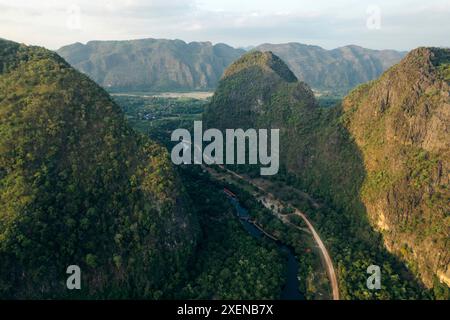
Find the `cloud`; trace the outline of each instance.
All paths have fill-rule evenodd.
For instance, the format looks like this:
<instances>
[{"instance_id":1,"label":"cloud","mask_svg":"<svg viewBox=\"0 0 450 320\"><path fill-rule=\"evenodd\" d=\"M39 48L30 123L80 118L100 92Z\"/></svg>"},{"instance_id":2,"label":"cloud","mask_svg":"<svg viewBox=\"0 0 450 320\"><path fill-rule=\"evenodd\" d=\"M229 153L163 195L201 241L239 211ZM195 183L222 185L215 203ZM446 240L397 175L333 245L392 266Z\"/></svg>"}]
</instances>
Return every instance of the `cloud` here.
<instances>
[{"instance_id":1,"label":"cloud","mask_svg":"<svg viewBox=\"0 0 450 320\"><path fill-rule=\"evenodd\" d=\"M238 46L255 45L266 42L281 42L296 41L331 48L351 43L373 48L392 48L404 50L423 45L449 46L450 21L450 5L447 1L435 0L431 1L407 0L394 1L382 0L375 1L343 0L331 2L322 0L255 0L251 1L233 0L212 1L190 0L102 0L98 1L86 0L75 0L71 1L57 0L28 1L20 0L0 0L0 37L6 38L31 44L36 44L55 49L63 45L78 41L143 38L177 38L189 41L202 41L223 42ZM369 30L366 25L367 15L366 9L370 4L380 7L381 17L381 29Z\"/></svg>"}]
</instances>

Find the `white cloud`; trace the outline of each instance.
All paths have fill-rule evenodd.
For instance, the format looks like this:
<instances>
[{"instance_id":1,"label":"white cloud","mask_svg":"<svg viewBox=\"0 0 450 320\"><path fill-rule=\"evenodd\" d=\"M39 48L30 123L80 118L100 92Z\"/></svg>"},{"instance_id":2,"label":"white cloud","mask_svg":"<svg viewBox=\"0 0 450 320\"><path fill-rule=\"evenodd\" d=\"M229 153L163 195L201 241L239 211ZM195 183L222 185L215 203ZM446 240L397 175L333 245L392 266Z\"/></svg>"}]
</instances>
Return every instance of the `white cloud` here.
<instances>
[{"instance_id":1,"label":"white cloud","mask_svg":"<svg viewBox=\"0 0 450 320\"><path fill-rule=\"evenodd\" d=\"M354 0L327 1L323 0L255 0L251 1L233 0L212 1L208 0L102 0L98 1L86 0L46 0L36 1L14 0L0 0L0 37L31 44L43 45L53 49L76 41L85 42L91 40L125 39L151 37L156 38L177 38L189 41L195 40L202 41L223 42L238 46L254 45L265 42L278 42L295 41L319 45L330 48L351 43L373 48L409 49L422 45L450 46L450 2L442 0L430 0L425 3L421 0L403 0L399 1L379 0L368 1ZM367 15L366 10L369 5L379 6L381 10L381 28L376 30L368 30L366 24ZM79 7L79 25L72 23L77 21L73 11L69 8Z\"/></svg>"}]
</instances>

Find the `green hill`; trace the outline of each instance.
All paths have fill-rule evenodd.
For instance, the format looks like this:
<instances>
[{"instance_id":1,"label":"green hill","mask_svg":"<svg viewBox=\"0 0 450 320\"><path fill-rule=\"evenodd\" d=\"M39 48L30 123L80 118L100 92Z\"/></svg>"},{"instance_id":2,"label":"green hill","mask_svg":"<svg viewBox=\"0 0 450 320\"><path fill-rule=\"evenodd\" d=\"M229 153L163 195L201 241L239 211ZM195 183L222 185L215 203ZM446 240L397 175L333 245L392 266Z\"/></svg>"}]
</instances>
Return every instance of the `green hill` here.
<instances>
[{"instance_id":1,"label":"green hill","mask_svg":"<svg viewBox=\"0 0 450 320\"><path fill-rule=\"evenodd\" d=\"M296 77L287 67L283 61L270 52L251 51L236 61L225 71L211 102L207 107L204 113L204 120L207 126L223 129L229 128L270 127L277 128L286 127L286 119L291 119L301 115L303 109L315 108L316 104L312 91L305 83L297 81ZM292 108L292 104L299 103L299 108Z\"/></svg>"},{"instance_id":2,"label":"green hill","mask_svg":"<svg viewBox=\"0 0 450 320\"><path fill-rule=\"evenodd\" d=\"M166 150L144 137L138 135L127 125L119 108L105 91L84 75L76 71L55 53L38 47L29 47L0 39L0 297L5 298L106 298L159 298L178 285L195 244L197 223L186 203L186 198L178 178L172 167ZM82 270L82 289L72 291L66 290L66 267L77 264Z\"/></svg>"},{"instance_id":3,"label":"green hill","mask_svg":"<svg viewBox=\"0 0 450 320\"><path fill-rule=\"evenodd\" d=\"M343 120L362 154L366 175L360 190L360 197L365 206L372 225L383 233L385 246L404 260L409 262L412 269L418 273L427 286L432 286L435 277L450 286L450 206L449 178L450 162L450 115L449 82L450 50L434 48L418 48L410 53L398 64L388 70L378 80L359 87L349 94L343 102L344 115Z\"/></svg>"},{"instance_id":4,"label":"green hill","mask_svg":"<svg viewBox=\"0 0 450 320\"><path fill-rule=\"evenodd\" d=\"M371 261L376 264L386 264L384 268L395 272L386 278L407 280L411 278L401 271L393 269L397 256L428 287L441 288L440 282L449 284L449 191L449 86L448 81L449 49L420 48L411 52L398 64L386 71L379 79L360 86L349 94L340 105L330 108L319 108L307 84L295 81L286 71L286 66L278 66L279 58L269 52L251 52L228 68L204 114L204 120L209 127L223 128L281 128L280 143L281 177L274 177L308 192L336 210L335 213L319 214L311 212L320 223L319 228L327 237L339 266L339 275L344 297L367 298L366 293L352 287L358 267ZM407 298L414 296L398 284L388 289L387 297ZM384 253L381 243L395 256Z\"/></svg>"}]
</instances>

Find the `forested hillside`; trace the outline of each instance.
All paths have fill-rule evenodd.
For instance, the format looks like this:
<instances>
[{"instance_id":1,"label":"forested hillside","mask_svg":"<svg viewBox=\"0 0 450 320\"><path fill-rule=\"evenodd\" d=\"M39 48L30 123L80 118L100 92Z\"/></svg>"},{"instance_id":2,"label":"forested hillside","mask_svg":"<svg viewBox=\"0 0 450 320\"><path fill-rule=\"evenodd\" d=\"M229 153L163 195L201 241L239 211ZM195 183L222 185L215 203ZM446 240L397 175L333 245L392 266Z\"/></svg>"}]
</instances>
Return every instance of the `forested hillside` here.
<instances>
[{"instance_id":1,"label":"forested hillside","mask_svg":"<svg viewBox=\"0 0 450 320\"><path fill-rule=\"evenodd\" d=\"M450 49L420 48L413 51L399 64L391 68L377 80L355 89L343 102L343 120L361 153L364 162L365 178L360 190L360 197L365 207L371 222L383 234L386 247L409 263L412 270L418 273L427 286L431 286L438 279L450 286L450 193L449 189L450 157Z\"/></svg>"},{"instance_id":2,"label":"forested hillside","mask_svg":"<svg viewBox=\"0 0 450 320\"><path fill-rule=\"evenodd\" d=\"M38 47L29 47L0 39L0 297L5 298L159 298L176 289L184 278L187 264L196 244L198 224L189 207L182 185L170 162L167 151L145 137L137 134L126 124L122 112L105 91L86 76L76 71L55 53ZM68 291L66 287L66 268L70 265L78 265L82 272L81 290Z\"/></svg>"},{"instance_id":3,"label":"forested hillside","mask_svg":"<svg viewBox=\"0 0 450 320\"><path fill-rule=\"evenodd\" d=\"M251 52L240 59L227 70L204 114L204 120L208 126L217 128L238 127L280 128L280 158L283 166L281 176L275 178L304 190L334 209L312 214L320 221L319 228L330 237L329 244L337 249L334 258L338 260L340 281L347 287L344 296L362 298L361 292L350 286L358 269L368 261L378 264L386 263L384 268L398 273L395 277L406 283L412 278L400 269L395 257L399 258L419 280L429 287L434 287L438 296L448 291L443 283L448 282L449 249L448 218L449 208L448 179L449 123L448 50L420 48L412 52L399 64L391 68L377 80L361 86L348 95L342 104L331 108L320 108L307 85L296 80L280 59L270 52ZM414 297L408 290L391 287L384 294L400 297ZM394 256L384 253L386 247Z\"/></svg>"}]
</instances>

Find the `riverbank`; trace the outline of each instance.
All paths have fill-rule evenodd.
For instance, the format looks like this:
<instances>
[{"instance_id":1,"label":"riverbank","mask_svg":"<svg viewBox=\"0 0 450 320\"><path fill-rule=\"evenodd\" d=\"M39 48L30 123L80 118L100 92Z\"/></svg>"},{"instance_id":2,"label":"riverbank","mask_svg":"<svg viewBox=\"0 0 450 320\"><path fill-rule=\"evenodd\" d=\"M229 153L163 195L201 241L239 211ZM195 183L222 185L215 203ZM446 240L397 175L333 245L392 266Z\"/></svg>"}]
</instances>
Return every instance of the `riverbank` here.
<instances>
[{"instance_id":1,"label":"riverbank","mask_svg":"<svg viewBox=\"0 0 450 320\"><path fill-rule=\"evenodd\" d=\"M300 270L309 299L339 299L339 293L336 280L334 293L330 284L329 275L326 261L323 256L322 249L310 228L313 226L309 226L302 220L301 224L291 222L290 217L296 214L294 210L291 214L282 213L285 206L281 201L277 201L274 196L269 194L243 177L233 172L219 168L221 170L216 170L211 167L205 168L214 179L230 184L251 195L255 202L253 206L258 206L257 203L278 221L285 225L289 230L279 230L281 226L268 226L274 229L272 233L291 242L298 252L299 258L303 259L303 267L308 270ZM269 217L264 213L257 210L251 210L259 213L257 219L263 226L265 221Z\"/></svg>"},{"instance_id":2,"label":"riverbank","mask_svg":"<svg viewBox=\"0 0 450 320\"><path fill-rule=\"evenodd\" d=\"M280 241L260 227L258 226L251 220L247 210L241 206L238 199L233 197L227 196L235 208L236 213L245 229L250 235L258 239L264 238L272 242L287 256L286 263L286 281L281 293L281 300L304 300L305 298L299 289L299 283L298 274L299 264L295 255L294 249Z\"/></svg>"}]
</instances>

